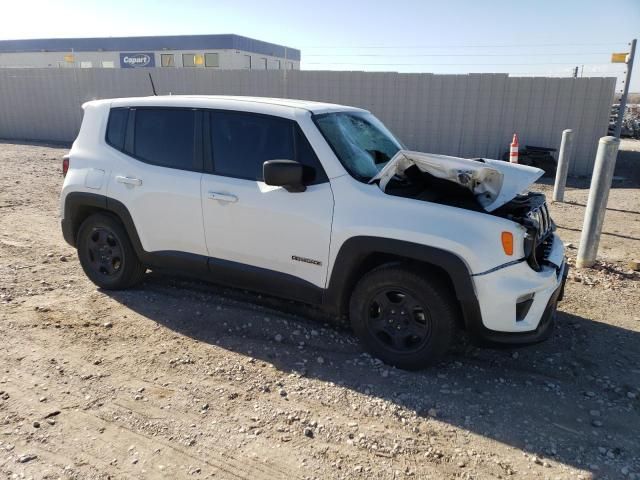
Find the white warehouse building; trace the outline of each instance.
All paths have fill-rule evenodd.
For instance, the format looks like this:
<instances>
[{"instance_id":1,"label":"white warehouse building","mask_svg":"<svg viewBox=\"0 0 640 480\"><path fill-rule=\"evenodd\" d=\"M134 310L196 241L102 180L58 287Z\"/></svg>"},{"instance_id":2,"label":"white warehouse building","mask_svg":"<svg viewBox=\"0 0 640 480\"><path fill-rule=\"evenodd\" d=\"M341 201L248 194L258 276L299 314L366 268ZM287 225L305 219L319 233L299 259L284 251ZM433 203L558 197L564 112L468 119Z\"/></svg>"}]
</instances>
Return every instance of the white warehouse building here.
<instances>
[{"instance_id":1,"label":"white warehouse building","mask_svg":"<svg viewBox=\"0 0 640 480\"><path fill-rule=\"evenodd\" d=\"M228 70L300 70L300 50L232 34L204 35L84 38L31 39L21 40L0 40L0 68L143 68L150 67L173 68L198 68Z\"/></svg>"}]
</instances>

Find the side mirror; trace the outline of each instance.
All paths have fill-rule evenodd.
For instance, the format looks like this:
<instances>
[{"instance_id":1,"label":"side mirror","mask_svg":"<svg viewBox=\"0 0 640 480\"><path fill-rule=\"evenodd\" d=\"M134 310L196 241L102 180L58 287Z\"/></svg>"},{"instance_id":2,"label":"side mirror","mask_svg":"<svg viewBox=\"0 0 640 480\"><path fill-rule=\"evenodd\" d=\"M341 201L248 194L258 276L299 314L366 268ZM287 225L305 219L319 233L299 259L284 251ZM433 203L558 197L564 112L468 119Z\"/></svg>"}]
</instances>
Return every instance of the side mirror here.
<instances>
[{"instance_id":1,"label":"side mirror","mask_svg":"<svg viewBox=\"0 0 640 480\"><path fill-rule=\"evenodd\" d=\"M303 165L298 162L291 160L269 160L264 162L263 167L263 175L264 181L267 185L284 187L288 192L302 192L306 190L303 180Z\"/></svg>"}]
</instances>

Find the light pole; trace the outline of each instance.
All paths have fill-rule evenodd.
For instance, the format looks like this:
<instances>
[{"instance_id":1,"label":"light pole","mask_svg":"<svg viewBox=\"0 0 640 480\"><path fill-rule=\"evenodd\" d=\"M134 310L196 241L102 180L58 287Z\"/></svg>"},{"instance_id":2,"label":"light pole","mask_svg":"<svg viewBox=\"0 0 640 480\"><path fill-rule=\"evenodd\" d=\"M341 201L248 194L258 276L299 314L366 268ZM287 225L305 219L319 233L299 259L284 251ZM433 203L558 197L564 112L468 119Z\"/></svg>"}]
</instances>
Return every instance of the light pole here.
<instances>
[{"instance_id":1,"label":"light pole","mask_svg":"<svg viewBox=\"0 0 640 480\"><path fill-rule=\"evenodd\" d=\"M623 119L626 108L627 101L635 53L637 39L632 39L631 46L627 62L627 69L622 97L621 98L619 106L618 116L615 127L614 136L619 139L620 138Z\"/></svg>"}]
</instances>

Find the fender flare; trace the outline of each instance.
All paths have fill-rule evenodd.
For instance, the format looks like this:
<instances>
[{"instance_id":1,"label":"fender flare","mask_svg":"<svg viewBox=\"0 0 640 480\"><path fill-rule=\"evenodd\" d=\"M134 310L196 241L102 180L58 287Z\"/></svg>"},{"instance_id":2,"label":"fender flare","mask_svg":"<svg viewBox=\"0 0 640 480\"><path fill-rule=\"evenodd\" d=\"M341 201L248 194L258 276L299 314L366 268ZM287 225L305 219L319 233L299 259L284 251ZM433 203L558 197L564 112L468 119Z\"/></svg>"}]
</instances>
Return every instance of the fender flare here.
<instances>
[{"instance_id":1,"label":"fender flare","mask_svg":"<svg viewBox=\"0 0 640 480\"><path fill-rule=\"evenodd\" d=\"M66 241L72 246L76 247L77 233L81 223L87 215L87 211L93 211L100 210L110 212L116 215L124 226L135 250L137 255L143 255L146 253L143 249L132 218L128 210L125 205L118 201L103 195L87 192L71 192L65 197L64 204L64 216L62 222L63 235Z\"/></svg>"},{"instance_id":2,"label":"fender flare","mask_svg":"<svg viewBox=\"0 0 640 480\"><path fill-rule=\"evenodd\" d=\"M125 229L136 254L145 265L180 271L187 267L198 275L207 273L207 257L183 252L171 251L148 252L144 249L139 237L134 221L128 209L122 202L103 195L86 192L71 192L65 197L64 206L64 217L61 223L64 238L71 246L76 247L77 233L81 223L89 215L97 211L111 213L121 222Z\"/></svg>"},{"instance_id":3,"label":"fender flare","mask_svg":"<svg viewBox=\"0 0 640 480\"><path fill-rule=\"evenodd\" d=\"M456 297L460 305L465 325L469 327L478 323L482 324L480 309L470 270L462 259L454 253L435 247L394 239L366 236L357 236L347 240L342 244L334 262L333 267L323 299L324 306L330 311L339 315L345 314L352 288L358 280L359 267L372 255L379 254L387 254L433 265L444 271L449 277L453 286Z\"/></svg>"}]
</instances>

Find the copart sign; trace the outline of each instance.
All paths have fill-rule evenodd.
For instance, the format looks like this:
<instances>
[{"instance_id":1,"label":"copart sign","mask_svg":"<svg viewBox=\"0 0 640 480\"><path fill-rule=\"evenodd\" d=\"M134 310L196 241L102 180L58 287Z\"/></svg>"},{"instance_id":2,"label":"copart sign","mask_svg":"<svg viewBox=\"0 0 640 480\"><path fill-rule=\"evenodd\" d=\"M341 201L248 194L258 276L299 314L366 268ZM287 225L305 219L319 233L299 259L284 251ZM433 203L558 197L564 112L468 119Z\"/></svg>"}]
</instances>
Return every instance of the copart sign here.
<instances>
[{"instance_id":1,"label":"copart sign","mask_svg":"<svg viewBox=\"0 0 640 480\"><path fill-rule=\"evenodd\" d=\"M120 68L132 68L151 67L155 67L155 58L153 52L135 52L131 53L120 53Z\"/></svg>"}]
</instances>

